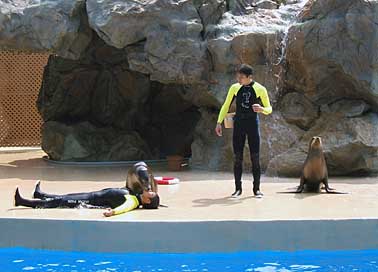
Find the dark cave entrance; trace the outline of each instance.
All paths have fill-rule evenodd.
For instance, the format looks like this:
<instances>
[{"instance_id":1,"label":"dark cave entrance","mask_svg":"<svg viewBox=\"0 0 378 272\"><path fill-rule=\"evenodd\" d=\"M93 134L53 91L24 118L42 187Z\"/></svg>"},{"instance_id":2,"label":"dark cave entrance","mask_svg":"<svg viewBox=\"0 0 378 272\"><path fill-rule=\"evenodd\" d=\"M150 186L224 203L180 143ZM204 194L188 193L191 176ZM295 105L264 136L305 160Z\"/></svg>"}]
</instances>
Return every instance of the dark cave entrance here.
<instances>
[{"instance_id":1,"label":"dark cave entrance","mask_svg":"<svg viewBox=\"0 0 378 272\"><path fill-rule=\"evenodd\" d=\"M68 60L55 56L51 56L44 72L43 81L38 100L38 108L43 118L44 123L42 131L42 147L51 159L69 161L126 161L158 159L165 159L167 155L181 155L185 157L190 157L195 128L200 118L199 108L186 97L188 92L195 93L195 87L150 81L149 76L129 69L126 50L111 47L95 36L84 56L77 60Z\"/></svg>"}]
</instances>

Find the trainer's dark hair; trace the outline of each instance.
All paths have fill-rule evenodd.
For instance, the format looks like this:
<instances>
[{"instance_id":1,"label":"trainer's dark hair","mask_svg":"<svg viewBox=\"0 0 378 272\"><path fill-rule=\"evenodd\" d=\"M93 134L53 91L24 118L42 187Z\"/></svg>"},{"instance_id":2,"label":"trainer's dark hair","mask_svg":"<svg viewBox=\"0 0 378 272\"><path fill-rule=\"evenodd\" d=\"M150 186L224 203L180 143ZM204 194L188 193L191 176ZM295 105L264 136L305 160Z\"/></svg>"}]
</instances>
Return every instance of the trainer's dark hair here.
<instances>
[{"instance_id":1,"label":"trainer's dark hair","mask_svg":"<svg viewBox=\"0 0 378 272\"><path fill-rule=\"evenodd\" d=\"M241 64L239 68L238 69L238 73L243 74L247 76L249 76L253 75L253 68L249 65L245 64Z\"/></svg>"},{"instance_id":2,"label":"trainer's dark hair","mask_svg":"<svg viewBox=\"0 0 378 272\"><path fill-rule=\"evenodd\" d=\"M144 209L156 209L159 207L160 201L160 199L157 193L154 197L150 198L150 202L151 201L149 204L145 203L142 205Z\"/></svg>"}]
</instances>

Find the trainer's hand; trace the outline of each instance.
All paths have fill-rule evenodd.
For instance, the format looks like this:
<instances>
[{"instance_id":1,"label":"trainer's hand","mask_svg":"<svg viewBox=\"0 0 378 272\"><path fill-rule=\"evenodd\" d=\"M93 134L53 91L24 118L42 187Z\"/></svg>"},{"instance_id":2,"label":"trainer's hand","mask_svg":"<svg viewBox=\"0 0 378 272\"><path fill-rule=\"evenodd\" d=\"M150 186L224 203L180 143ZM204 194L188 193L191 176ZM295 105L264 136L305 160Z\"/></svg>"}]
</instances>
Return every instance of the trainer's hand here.
<instances>
[{"instance_id":1,"label":"trainer's hand","mask_svg":"<svg viewBox=\"0 0 378 272\"><path fill-rule=\"evenodd\" d=\"M222 128L221 124L217 123L216 128L215 126L215 131L216 133L219 137L222 136Z\"/></svg>"},{"instance_id":2,"label":"trainer's hand","mask_svg":"<svg viewBox=\"0 0 378 272\"><path fill-rule=\"evenodd\" d=\"M105 212L103 214L105 217L109 217L114 215L114 211L110 208L107 208Z\"/></svg>"},{"instance_id":3,"label":"trainer's hand","mask_svg":"<svg viewBox=\"0 0 378 272\"><path fill-rule=\"evenodd\" d=\"M253 104L252 107L253 111L258 113L263 112L264 108L259 104Z\"/></svg>"}]
</instances>

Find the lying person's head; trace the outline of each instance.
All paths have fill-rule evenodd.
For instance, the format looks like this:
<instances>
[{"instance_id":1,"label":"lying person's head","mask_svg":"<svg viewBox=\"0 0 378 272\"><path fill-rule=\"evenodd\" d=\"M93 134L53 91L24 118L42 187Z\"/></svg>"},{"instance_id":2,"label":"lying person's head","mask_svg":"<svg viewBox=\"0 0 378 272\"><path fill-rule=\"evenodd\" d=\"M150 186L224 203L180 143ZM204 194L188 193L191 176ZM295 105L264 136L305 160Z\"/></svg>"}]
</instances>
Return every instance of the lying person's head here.
<instances>
[{"instance_id":1,"label":"lying person's head","mask_svg":"<svg viewBox=\"0 0 378 272\"><path fill-rule=\"evenodd\" d=\"M158 194L154 192L144 192L141 196L142 203L141 203L143 208L146 209L156 209L158 208L160 203L160 199Z\"/></svg>"}]
</instances>

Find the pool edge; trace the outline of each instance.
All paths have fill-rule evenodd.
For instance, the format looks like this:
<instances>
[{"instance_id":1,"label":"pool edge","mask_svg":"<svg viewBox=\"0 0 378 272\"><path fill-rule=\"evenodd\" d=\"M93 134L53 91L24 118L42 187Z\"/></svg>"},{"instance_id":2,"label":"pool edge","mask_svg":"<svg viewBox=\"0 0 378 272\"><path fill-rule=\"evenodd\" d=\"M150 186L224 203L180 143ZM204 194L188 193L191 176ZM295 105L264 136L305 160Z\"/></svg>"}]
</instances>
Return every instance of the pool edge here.
<instances>
[{"instance_id":1,"label":"pool edge","mask_svg":"<svg viewBox=\"0 0 378 272\"><path fill-rule=\"evenodd\" d=\"M283 250L287 251L300 250L345 250L378 249L378 219L346 219L324 220L293 220L249 221L236 220L222 221L182 221L142 222L98 221L84 220L64 220L8 218L0 218L0 248L17 247L71 251L105 252L176 253L209 252L229 252L263 250Z\"/></svg>"}]
</instances>

